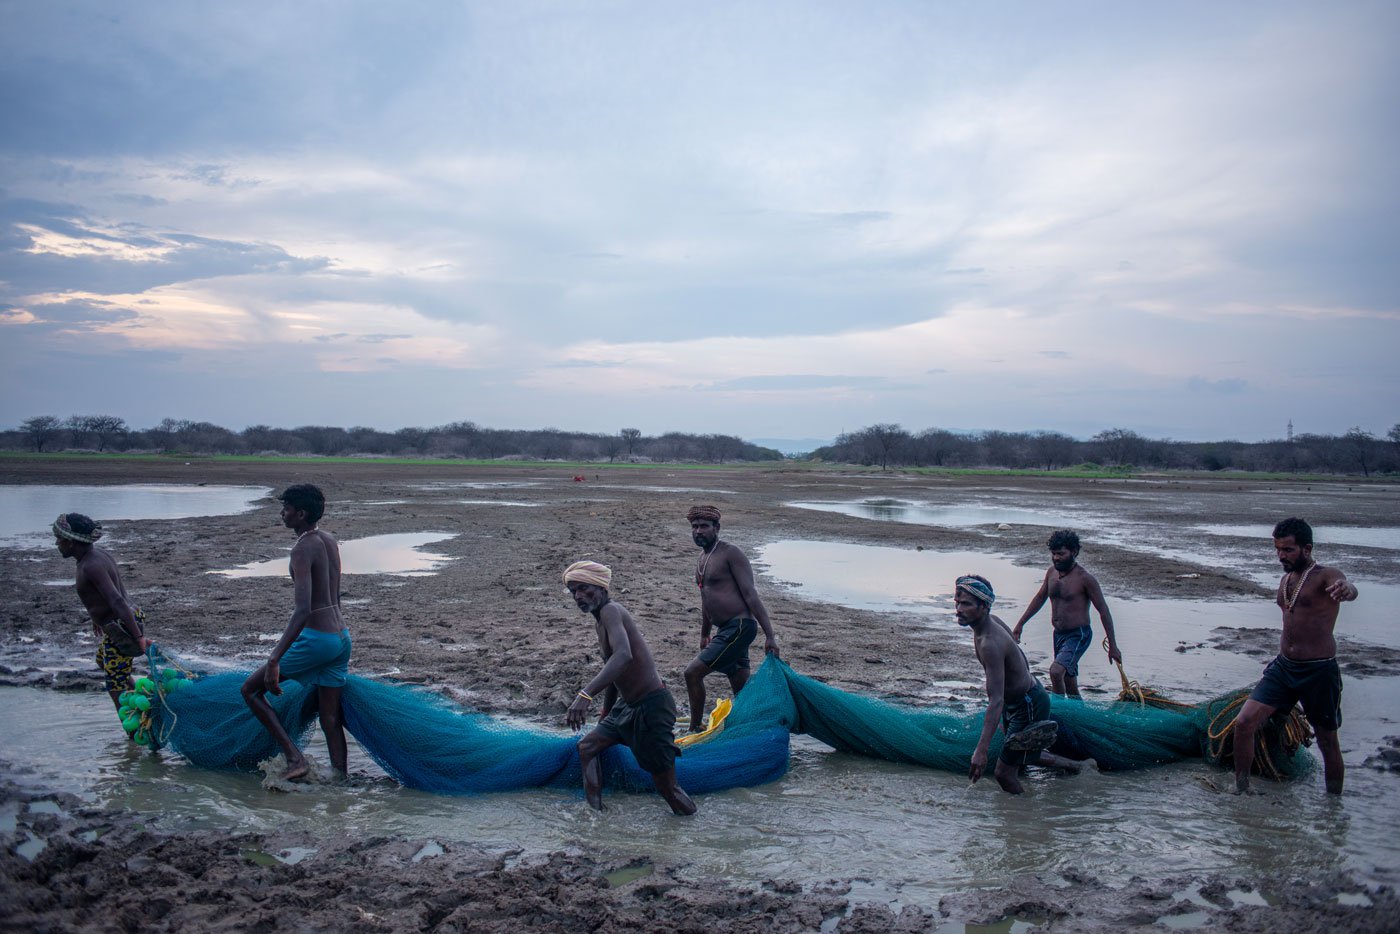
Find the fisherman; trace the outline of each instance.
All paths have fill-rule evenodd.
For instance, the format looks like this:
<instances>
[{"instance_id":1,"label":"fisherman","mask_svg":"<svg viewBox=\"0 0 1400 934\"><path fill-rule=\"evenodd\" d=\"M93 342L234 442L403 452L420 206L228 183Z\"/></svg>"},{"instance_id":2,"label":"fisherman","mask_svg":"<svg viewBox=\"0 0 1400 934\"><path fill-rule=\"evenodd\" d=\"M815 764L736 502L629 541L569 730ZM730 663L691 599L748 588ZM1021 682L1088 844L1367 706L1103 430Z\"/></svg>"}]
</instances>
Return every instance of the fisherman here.
<instances>
[{"instance_id":1,"label":"fisherman","mask_svg":"<svg viewBox=\"0 0 1400 934\"><path fill-rule=\"evenodd\" d=\"M749 560L739 548L720 539L720 511L710 504L692 507L687 514L693 541L703 550L694 574L701 598L701 628L700 651L684 672L690 704L690 732L703 731L706 696L704 678L717 671L726 675L736 696L750 677L749 648L760 626L765 634L765 653L775 657L779 655L778 641L772 629L767 611L756 589L753 571Z\"/></svg>"},{"instance_id":2,"label":"fisherman","mask_svg":"<svg viewBox=\"0 0 1400 934\"><path fill-rule=\"evenodd\" d=\"M650 774L657 790L677 815L695 814L697 806L677 782L674 760L681 753L672 736L677 714L674 699L661 680L648 645L628 609L610 599L611 568L593 561L578 561L564 571L565 585L580 610L593 616L604 666L576 695L566 714L566 723L575 730L582 729L594 698L602 698L599 724L579 740L578 746L586 799L591 808L603 810L600 755L608 748L620 743L631 749L639 766Z\"/></svg>"},{"instance_id":3,"label":"fisherman","mask_svg":"<svg viewBox=\"0 0 1400 934\"><path fill-rule=\"evenodd\" d=\"M1255 755L1255 736L1260 725L1277 711L1289 712L1300 700L1323 757L1326 792L1341 795L1345 770L1339 742L1342 682L1336 656L1334 630L1341 603L1355 600L1359 592L1340 570L1320 565L1312 556L1313 530L1305 520L1289 517L1273 527L1273 543L1284 572L1275 599L1283 614L1279 655L1269 664L1235 719L1233 742L1236 794L1250 792L1250 775Z\"/></svg>"},{"instance_id":4,"label":"fisherman","mask_svg":"<svg viewBox=\"0 0 1400 934\"><path fill-rule=\"evenodd\" d=\"M1076 561L1081 547L1078 535L1074 531L1062 530L1053 533L1047 542L1053 566L1047 571L1040 587L1011 631L1013 637L1019 644L1025 624L1042 608L1048 598L1051 604L1054 658L1050 668L1051 689L1054 693L1076 698L1081 698L1078 684L1079 662L1093 641L1094 636L1089 617L1090 604L1097 612L1106 634L1109 660L1121 664L1122 657L1118 647L1112 617L1097 579Z\"/></svg>"},{"instance_id":5,"label":"fisherman","mask_svg":"<svg viewBox=\"0 0 1400 934\"><path fill-rule=\"evenodd\" d=\"M340 609L341 560L336 537L316 527L326 508L323 492L312 484L295 484L280 494L282 524L298 535L290 556L290 571L294 584L294 610L284 633L273 649L268 661L251 674L240 689L245 702L281 748L287 762L286 781L305 779L310 767L263 694L282 695L281 682L288 679L316 687L317 712L327 742L332 768L343 777L347 770L347 750L340 697L346 684L352 641Z\"/></svg>"},{"instance_id":6,"label":"fisherman","mask_svg":"<svg viewBox=\"0 0 1400 934\"><path fill-rule=\"evenodd\" d=\"M62 557L76 560L75 590L89 615L97 643L96 662L103 675L104 687L120 711L120 694L133 688L132 672L135 656L143 654L152 642L144 634L144 613L132 605L125 590L117 564L109 552L94 545L104 534L103 526L81 513L67 513L59 516L52 525L57 547Z\"/></svg>"},{"instance_id":7,"label":"fisherman","mask_svg":"<svg viewBox=\"0 0 1400 934\"><path fill-rule=\"evenodd\" d=\"M1025 791L1018 777L1022 765L1042 765L1077 773L1094 760L1072 760L1046 752L1057 736L1058 724L1050 718L1050 697L1031 672L1026 658L1003 621L990 612L996 596L991 584L980 575L959 576L955 584L955 610L958 624L972 629L975 653L985 672L988 703L979 740L971 760L969 776L974 784L984 775L990 744L999 722L1005 737L994 772L998 784L1008 793L1019 794Z\"/></svg>"}]
</instances>

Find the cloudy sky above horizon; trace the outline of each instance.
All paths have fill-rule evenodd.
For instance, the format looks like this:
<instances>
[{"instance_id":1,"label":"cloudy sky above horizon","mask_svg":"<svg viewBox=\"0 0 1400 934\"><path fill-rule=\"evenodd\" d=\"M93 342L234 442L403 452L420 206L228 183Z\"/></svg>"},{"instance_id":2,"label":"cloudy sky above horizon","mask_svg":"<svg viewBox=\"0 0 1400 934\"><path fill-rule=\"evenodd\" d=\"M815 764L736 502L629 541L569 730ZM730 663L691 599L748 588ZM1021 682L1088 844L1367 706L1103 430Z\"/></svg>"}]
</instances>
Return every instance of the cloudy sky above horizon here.
<instances>
[{"instance_id":1,"label":"cloudy sky above horizon","mask_svg":"<svg viewBox=\"0 0 1400 934\"><path fill-rule=\"evenodd\" d=\"M227 424L425 426L465 419L500 428L722 432L753 438L826 438L876 422L960 429L1057 430L1083 437L1113 426L1180 440L1281 438L1290 418L1299 432L1385 431L1400 420L1400 178L1397 162L1400 7L1390 2L1298 3L715 3L88 3L0 2L0 427L40 414L108 413L144 428L168 416Z\"/></svg>"}]
</instances>

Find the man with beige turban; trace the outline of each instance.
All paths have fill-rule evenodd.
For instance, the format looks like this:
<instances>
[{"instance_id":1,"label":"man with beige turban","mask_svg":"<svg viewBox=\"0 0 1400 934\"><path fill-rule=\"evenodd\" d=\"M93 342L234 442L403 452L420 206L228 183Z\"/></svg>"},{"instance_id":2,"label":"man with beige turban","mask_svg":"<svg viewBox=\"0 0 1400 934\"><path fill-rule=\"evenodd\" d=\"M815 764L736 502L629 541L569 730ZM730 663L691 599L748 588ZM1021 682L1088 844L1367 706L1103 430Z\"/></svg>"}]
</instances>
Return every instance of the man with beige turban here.
<instances>
[{"instance_id":1,"label":"man with beige turban","mask_svg":"<svg viewBox=\"0 0 1400 934\"><path fill-rule=\"evenodd\" d=\"M601 711L599 725L580 739L578 746L587 804L602 811L600 755L608 748L620 743L631 749L639 766L651 775L656 789L678 815L695 814L696 805L677 782L673 760L681 753L672 736L677 713L674 699L661 680L648 645L628 609L610 599L611 569L595 561L578 561L564 571L564 582L580 611L593 615L604 666L576 695L566 714L567 725L579 730L585 723L591 703L601 695Z\"/></svg>"},{"instance_id":2,"label":"man with beige turban","mask_svg":"<svg viewBox=\"0 0 1400 934\"><path fill-rule=\"evenodd\" d=\"M760 626L765 634L765 653L778 656L779 648L766 609L757 592L751 563L739 548L719 539L720 511L712 505L693 506L687 513L693 541L704 551L697 564L695 580L700 590L702 613L700 651L684 672L690 704L690 732L700 732L703 728L706 697L704 678L716 671L726 675L735 695L742 689L750 674L749 648Z\"/></svg>"}]
</instances>

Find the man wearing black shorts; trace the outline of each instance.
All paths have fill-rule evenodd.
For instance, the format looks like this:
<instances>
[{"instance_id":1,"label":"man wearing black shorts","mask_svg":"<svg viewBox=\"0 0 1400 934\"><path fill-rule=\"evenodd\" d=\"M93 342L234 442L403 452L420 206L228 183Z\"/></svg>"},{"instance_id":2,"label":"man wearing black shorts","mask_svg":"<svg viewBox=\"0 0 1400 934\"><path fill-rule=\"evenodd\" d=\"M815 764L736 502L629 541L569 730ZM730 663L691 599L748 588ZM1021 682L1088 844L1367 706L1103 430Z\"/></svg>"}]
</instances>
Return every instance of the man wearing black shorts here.
<instances>
[{"instance_id":1,"label":"man wearing black shorts","mask_svg":"<svg viewBox=\"0 0 1400 934\"><path fill-rule=\"evenodd\" d=\"M1234 743L1236 794L1250 792L1250 775L1255 755L1255 738L1258 727L1278 710L1289 711L1299 701L1315 733L1324 762L1326 791L1341 795L1345 771L1338 736L1341 719L1341 675L1335 658L1336 648L1334 630L1341 603L1356 600L1358 591L1339 570L1322 566L1312 558L1313 530L1303 519L1291 518L1279 522L1273 530L1274 547L1285 572L1275 598L1282 612L1281 652L1269 665L1235 720Z\"/></svg>"},{"instance_id":2,"label":"man wearing black shorts","mask_svg":"<svg viewBox=\"0 0 1400 934\"><path fill-rule=\"evenodd\" d=\"M639 766L650 774L657 790L678 815L695 814L696 806L677 781L673 760L681 753L672 736L677 713L673 697L661 680L646 641L626 608L610 599L611 568L592 561L578 561L566 568L564 582L580 611L593 615L604 666L577 694L566 715L567 724L577 730L583 726L595 696L602 696L602 712L598 726L578 742L586 800L590 806L602 811L600 757L605 749L620 743L631 749Z\"/></svg>"},{"instance_id":3,"label":"man wearing black shorts","mask_svg":"<svg viewBox=\"0 0 1400 934\"><path fill-rule=\"evenodd\" d=\"M720 513L715 506L695 506L687 514L693 541L704 551L696 566L695 580L700 590L702 614L700 652L684 671L690 705L690 732L700 732L703 728L706 697L704 679L714 671L726 675L735 694L742 689L750 674L749 647L761 626L765 636L765 653L777 656L780 651L766 609L757 592L751 564L739 548L719 539Z\"/></svg>"},{"instance_id":4,"label":"man wearing black shorts","mask_svg":"<svg viewBox=\"0 0 1400 934\"><path fill-rule=\"evenodd\" d=\"M1007 793L1020 794L1024 789L1018 776L1023 765L1041 765L1078 773L1093 760L1072 760L1047 752L1057 735L1057 723L1049 719L1051 706L1049 694L1030 671L1027 660L1003 621L990 612L996 597L990 582L978 575L964 575L955 582L955 608L957 623L970 629L974 638L974 650L985 672L988 705L979 739L970 764L969 777L974 784L985 774L991 741L1000 724L1005 738L993 774L998 783Z\"/></svg>"}]
</instances>

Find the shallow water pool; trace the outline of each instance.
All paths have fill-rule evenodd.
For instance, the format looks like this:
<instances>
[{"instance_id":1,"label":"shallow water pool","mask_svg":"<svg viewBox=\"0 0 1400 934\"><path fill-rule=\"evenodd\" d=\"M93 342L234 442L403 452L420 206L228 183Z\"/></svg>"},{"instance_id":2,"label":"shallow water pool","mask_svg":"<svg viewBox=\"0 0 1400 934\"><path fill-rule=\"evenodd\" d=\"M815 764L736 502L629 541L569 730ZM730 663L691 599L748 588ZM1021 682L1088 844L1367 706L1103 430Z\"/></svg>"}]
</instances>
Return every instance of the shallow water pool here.
<instances>
[{"instance_id":1,"label":"shallow water pool","mask_svg":"<svg viewBox=\"0 0 1400 934\"><path fill-rule=\"evenodd\" d=\"M271 495L273 491L267 487L207 485L123 485L103 486L24 484L20 485L0 485L0 547L33 549L53 546L51 524L60 513L76 512L88 515L104 525L115 520L179 519L202 516L231 515L251 511L259 501Z\"/></svg>"},{"instance_id":2,"label":"shallow water pool","mask_svg":"<svg viewBox=\"0 0 1400 934\"><path fill-rule=\"evenodd\" d=\"M339 541L343 575L381 574L399 576L423 576L433 574L446 562L453 560L450 556L421 551L421 547L454 538L456 533L439 532L397 533ZM280 577L288 574L288 559L284 557L251 563L230 569L208 572L231 578L262 577Z\"/></svg>"}]
</instances>

